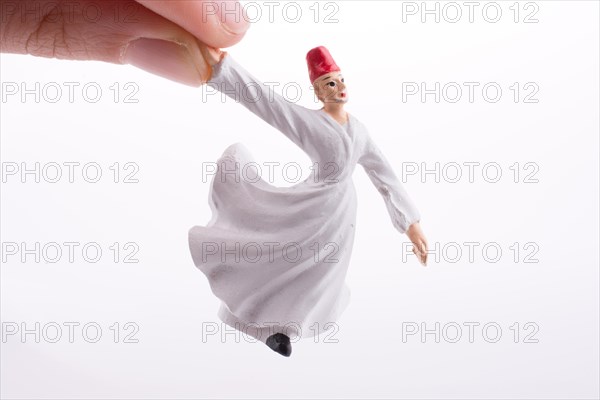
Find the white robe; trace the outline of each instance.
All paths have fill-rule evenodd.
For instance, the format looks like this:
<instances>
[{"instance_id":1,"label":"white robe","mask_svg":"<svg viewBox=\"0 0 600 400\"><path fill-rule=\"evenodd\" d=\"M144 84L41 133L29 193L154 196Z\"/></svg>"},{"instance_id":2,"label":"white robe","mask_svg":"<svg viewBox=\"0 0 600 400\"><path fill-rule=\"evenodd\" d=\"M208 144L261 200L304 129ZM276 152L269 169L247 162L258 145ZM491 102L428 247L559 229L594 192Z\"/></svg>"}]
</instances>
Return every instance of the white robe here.
<instances>
[{"instance_id":1,"label":"white robe","mask_svg":"<svg viewBox=\"0 0 600 400\"><path fill-rule=\"evenodd\" d=\"M386 159L370 137L365 126L350 114L348 123L341 125L323 110L312 110L287 101L249 73L228 54L214 68L209 85L242 103L245 107L284 134L310 157L315 167L307 179L291 187L276 187L261 179L257 181L243 167L254 161L247 149L238 143L227 148L218 162L218 169L212 181L209 199L213 217L206 227L196 226L189 230L189 245L194 264L207 276L212 292L222 301L217 315L224 323L263 342L273 333L281 332L292 338L309 338L330 328L349 304L350 291L345 281L354 239L357 201L352 174L357 163L362 165L383 198L394 226L402 234L411 224L420 220L420 214Z\"/></svg>"}]
</instances>

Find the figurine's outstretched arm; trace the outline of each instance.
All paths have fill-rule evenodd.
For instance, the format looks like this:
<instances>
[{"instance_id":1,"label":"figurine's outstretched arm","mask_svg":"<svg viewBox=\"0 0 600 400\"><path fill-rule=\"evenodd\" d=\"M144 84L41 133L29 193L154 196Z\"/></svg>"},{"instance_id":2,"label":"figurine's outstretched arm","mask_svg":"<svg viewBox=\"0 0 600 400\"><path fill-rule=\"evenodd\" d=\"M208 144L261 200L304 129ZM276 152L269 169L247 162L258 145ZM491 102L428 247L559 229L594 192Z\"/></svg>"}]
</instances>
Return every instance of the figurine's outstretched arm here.
<instances>
[{"instance_id":1,"label":"figurine's outstretched arm","mask_svg":"<svg viewBox=\"0 0 600 400\"><path fill-rule=\"evenodd\" d=\"M295 143L300 145L302 138L300 134L301 128L306 122L306 118L302 118L304 108L296 104L289 102L270 87L254 77L225 51L220 60L212 66L212 75L207 84L243 105L266 122L282 132Z\"/></svg>"},{"instance_id":2,"label":"figurine's outstretched arm","mask_svg":"<svg viewBox=\"0 0 600 400\"><path fill-rule=\"evenodd\" d=\"M415 223L420 221L420 214L416 206L397 177L388 161L374 142L369 136L367 142L364 152L357 162L362 165L372 182L383 197L394 227L401 233L406 233L410 226Z\"/></svg>"}]
</instances>

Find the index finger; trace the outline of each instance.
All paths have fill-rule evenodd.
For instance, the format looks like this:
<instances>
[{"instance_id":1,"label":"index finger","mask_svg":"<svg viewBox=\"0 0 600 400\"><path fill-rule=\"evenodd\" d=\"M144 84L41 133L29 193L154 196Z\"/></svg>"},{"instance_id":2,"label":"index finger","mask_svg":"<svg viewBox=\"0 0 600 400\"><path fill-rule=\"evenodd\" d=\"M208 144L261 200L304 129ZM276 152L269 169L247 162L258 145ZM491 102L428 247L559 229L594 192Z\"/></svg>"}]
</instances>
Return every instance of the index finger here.
<instances>
[{"instance_id":1,"label":"index finger","mask_svg":"<svg viewBox=\"0 0 600 400\"><path fill-rule=\"evenodd\" d=\"M189 32L207 45L219 48L229 47L239 42L244 36L250 25L239 2L234 0L197 0L193 1L179 0L158 1L154 0L135 0L140 4L175 23Z\"/></svg>"}]
</instances>

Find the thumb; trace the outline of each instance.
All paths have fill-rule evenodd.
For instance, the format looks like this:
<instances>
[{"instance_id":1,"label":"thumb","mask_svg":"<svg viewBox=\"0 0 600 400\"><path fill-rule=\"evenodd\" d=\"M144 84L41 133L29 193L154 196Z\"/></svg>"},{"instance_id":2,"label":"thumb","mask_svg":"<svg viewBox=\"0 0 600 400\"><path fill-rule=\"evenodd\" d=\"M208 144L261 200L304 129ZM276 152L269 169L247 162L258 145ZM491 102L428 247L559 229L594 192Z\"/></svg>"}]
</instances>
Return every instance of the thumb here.
<instances>
[{"instance_id":1,"label":"thumb","mask_svg":"<svg viewBox=\"0 0 600 400\"><path fill-rule=\"evenodd\" d=\"M73 60L94 60L120 64L131 64L154 74L191 86L198 86L210 79L211 69L202 55L202 48L206 46L195 36L174 22L132 0L120 1L116 0L98 1L94 0L66 1L27 0L19 1L10 1L0 0L0 52L12 53ZM207 31L213 31L213 36L204 35L214 46L225 47L242 39L243 33L233 35L219 24L205 23ZM153 1L164 6L165 1ZM216 32L223 31L227 32L219 36ZM171 3L182 3L176 0Z\"/></svg>"}]
</instances>

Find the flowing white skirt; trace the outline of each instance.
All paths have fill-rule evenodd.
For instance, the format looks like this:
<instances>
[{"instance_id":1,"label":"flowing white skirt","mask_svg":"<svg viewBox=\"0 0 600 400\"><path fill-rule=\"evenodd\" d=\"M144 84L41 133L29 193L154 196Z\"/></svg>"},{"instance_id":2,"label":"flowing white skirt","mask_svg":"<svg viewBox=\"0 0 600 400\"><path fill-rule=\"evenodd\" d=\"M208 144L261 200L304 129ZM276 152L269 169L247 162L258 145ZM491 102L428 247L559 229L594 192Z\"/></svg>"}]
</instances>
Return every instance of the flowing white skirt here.
<instances>
[{"instance_id":1,"label":"flowing white skirt","mask_svg":"<svg viewBox=\"0 0 600 400\"><path fill-rule=\"evenodd\" d=\"M263 180L248 180L240 170L254 160L243 145L235 144L228 147L218 162L217 172L213 178L209 201L214 215L207 226L196 226L189 230L189 245L194 264L206 275L213 293L222 301L218 316L226 324L264 343L269 335L280 332L291 337L309 338L331 328L349 303L350 291L345 282L354 239L357 201L355 187L350 177L335 183L312 182L312 177L292 187L276 187Z\"/></svg>"}]
</instances>

